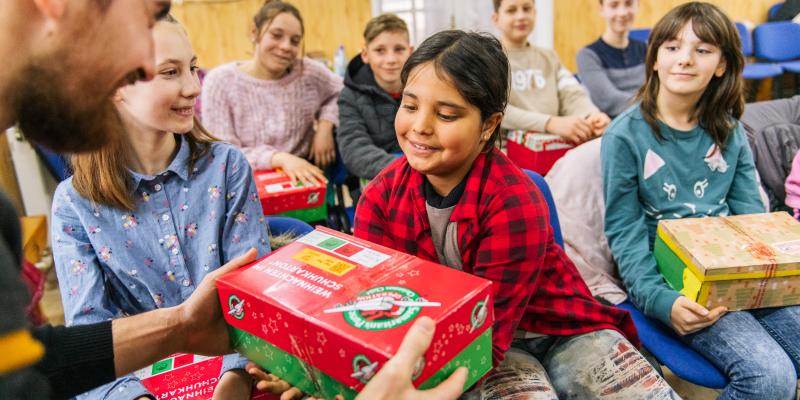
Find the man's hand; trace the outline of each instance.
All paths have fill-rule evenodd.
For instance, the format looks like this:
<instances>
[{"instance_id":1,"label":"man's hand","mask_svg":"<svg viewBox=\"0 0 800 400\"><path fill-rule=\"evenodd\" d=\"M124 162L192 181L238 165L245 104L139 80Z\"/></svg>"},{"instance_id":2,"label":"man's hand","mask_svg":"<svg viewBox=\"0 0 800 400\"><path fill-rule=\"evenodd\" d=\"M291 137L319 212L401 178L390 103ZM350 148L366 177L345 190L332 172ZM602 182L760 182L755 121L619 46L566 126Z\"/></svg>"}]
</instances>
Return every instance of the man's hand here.
<instances>
[{"instance_id":1,"label":"man's hand","mask_svg":"<svg viewBox=\"0 0 800 400\"><path fill-rule=\"evenodd\" d=\"M216 279L225 274L248 264L255 260L257 253L252 247L248 252L235 258L206 276L188 299L183 303L175 308L180 328L178 334L182 335L178 343L181 352L205 355L222 355L231 353L228 332L221 308L216 286Z\"/></svg>"},{"instance_id":2,"label":"man's hand","mask_svg":"<svg viewBox=\"0 0 800 400\"><path fill-rule=\"evenodd\" d=\"M433 337L435 328L434 321L427 317L420 317L409 330L395 356L391 358L369 382L355 400L381 399L388 400L443 399L457 399L463 391L468 372L466 368L460 367L445 380L436 387L425 391L418 390L413 386L411 378L418 361L429 347Z\"/></svg>"}]
</instances>

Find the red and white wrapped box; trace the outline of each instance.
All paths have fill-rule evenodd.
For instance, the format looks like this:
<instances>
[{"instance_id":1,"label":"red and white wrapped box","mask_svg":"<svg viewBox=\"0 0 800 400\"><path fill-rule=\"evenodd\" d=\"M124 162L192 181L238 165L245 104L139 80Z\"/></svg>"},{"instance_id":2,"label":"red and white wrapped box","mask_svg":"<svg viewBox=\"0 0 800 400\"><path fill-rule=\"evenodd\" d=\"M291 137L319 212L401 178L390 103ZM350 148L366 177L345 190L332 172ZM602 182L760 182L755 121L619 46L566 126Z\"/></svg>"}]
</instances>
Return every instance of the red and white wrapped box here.
<instances>
[{"instance_id":1,"label":"red and white wrapped box","mask_svg":"<svg viewBox=\"0 0 800 400\"><path fill-rule=\"evenodd\" d=\"M572 143L557 135L533 131L514 130L507 133L507 155L518 167L531 170L536 172L543 176L547 174L555 162L563 156L568 151L574 147Z\"/></svg>"}]
</instances>

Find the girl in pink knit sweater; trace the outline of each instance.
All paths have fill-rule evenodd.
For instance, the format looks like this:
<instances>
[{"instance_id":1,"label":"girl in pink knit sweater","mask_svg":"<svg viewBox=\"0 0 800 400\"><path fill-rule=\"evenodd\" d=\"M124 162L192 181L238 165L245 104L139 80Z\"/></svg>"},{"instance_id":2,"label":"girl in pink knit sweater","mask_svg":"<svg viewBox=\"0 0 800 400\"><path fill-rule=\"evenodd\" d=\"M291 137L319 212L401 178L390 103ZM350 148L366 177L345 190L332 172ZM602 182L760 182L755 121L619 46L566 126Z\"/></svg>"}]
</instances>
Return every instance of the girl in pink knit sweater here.
<instances>
[{"instance_id":1,"label":"girl in pink knit sweater","mask_svg":"<svg viewBox=\"0 0 800 400\"><path fill-rule=\"evenodd\" d=\"M338 97L343 81L319 62L298 57L304 33L302 17L296 7L281 1L268 0L255 15L252 40L255 44L254 58L248 61L228 63L211 70L205 79L202 95L202 113L204 125L222 139L241 147L254 170L281 168L294 180L310 184L326 181L322 170L336 159L332 127L338 124Z\"/></svg>"}]
</instances>

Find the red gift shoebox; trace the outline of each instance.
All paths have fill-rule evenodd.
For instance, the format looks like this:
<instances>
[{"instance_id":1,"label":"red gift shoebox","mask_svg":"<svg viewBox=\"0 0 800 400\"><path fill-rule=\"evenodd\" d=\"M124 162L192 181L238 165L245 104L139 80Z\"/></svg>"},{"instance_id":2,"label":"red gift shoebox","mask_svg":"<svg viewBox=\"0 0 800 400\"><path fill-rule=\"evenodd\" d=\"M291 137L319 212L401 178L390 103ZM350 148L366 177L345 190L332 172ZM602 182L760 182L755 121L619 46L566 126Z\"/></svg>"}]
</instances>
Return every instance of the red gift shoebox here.
<instances>
[{"instance_id":1,"label":"red gift shoebox","mask_svg":"<svg viewBox=\"0 0 800 400\"><path fill-rule=\"evenodd\" d=\"M549 134L533 131L509 131L507 137L507 155L518 167L531 170L536 172L543 176L547 174L557 160L561 158L567 151L574 147L574 145L557 135Z\"/></svg>"},{"instance_id":2,"label":"red gift shoebox","mask_svg":"<svg viewBox=\"0 0 800 400\"><path fill-rule=\"evenodd\" d=\"M431 317L437 324L435 336L414 377L414 383L423 388L431 387L443 380L460 365L470 369L467 385L471 385L491 369L491 329L493 318L490 281L319 226L316 230L248 266L221 277L216 281L220 298L236 349L252 361L311 395L330 398L337 394L352 398L397 350L412 321L423 315Z\"/></svg>"},{"instance_id":3,"label":"red gift shoebox","mask_svg":"<svg viewBox=\"0 0 800 400\"><path fill-rule=\"evenodd\" d=\"M254 178L257 186L258 194L262 204L264 214L271 215L298 210L315 208L324 205L326 192L326 187L323 183L319 186L307 186L299 182L292 184L290 178L283 172L279 170L263 170L254 172Z\"/></svg>"},{"instance_id":4,"label":"red gift shoebox","mask_svg":"<svg viewBox=\"0 0 800 400\"><path fill-rule=\"evenodd\" d=\"M223 357L208 357L191 354L178 353L157 362L146 368L136 371L134 374L148 391L158 400L210 400L217 385L222 368ZM254 390L251 400L273 400L275 397Z\"/></svg>"}]
</instances>

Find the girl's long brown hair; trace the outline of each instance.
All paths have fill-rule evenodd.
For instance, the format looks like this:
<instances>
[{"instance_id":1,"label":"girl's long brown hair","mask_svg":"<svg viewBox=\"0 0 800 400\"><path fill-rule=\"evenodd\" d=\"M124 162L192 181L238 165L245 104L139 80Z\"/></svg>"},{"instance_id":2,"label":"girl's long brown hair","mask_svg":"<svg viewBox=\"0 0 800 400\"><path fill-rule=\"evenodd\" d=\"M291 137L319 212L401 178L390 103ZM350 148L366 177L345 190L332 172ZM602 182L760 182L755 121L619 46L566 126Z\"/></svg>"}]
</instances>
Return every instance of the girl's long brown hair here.
<instances>
[{"instance_id":1,"label":"girl's long brown hair","mask_svg":"<svg viewBox=\"0 0 800 400\"><path fill-rule=\"evenodd\" d=\"M114 112L110 117L114 119L108 123L110 129L108 142L99 150L72 155L71 160L73 172L73 186L77 192L87 199L95 203L131 212L135 208L134 193L129 167L131 162L131 148L127 140L124 126L118 112ZM208 152L211 143L218 140L203 127L195 116L192 130L182 135L187 142L190 150L190 158L188 168L191 174L195 163ZM168 15L158 23L171 23L180 25L178 21Z\"/></svg>"},{"instance_id":2,"label":"girl's long brown hair","mask_svg":"<svg viewBox=\"0 0 800 400\"><path fill-rule=\"evenodd\" d=\"M692 116L710 135L719 149L723 149L729 137L744 109L744 83L742 72L745 63L741 48L741 44L737 29L730 19L716 6L703 2L690 2L670 10L655 26L649 38L645 63L646 69L646 79L637 96L643 117L659 140L663 139L657 121L658 114L657 101L660 84L658 73L654 70L659 48L664 42L676 39L679 33L687 23L691 22L694 33L704 42L717 46L722 51L722 58L726 63L726 70L722 76L712 78L695 107Z\"/></svg>"}]
</instances>

